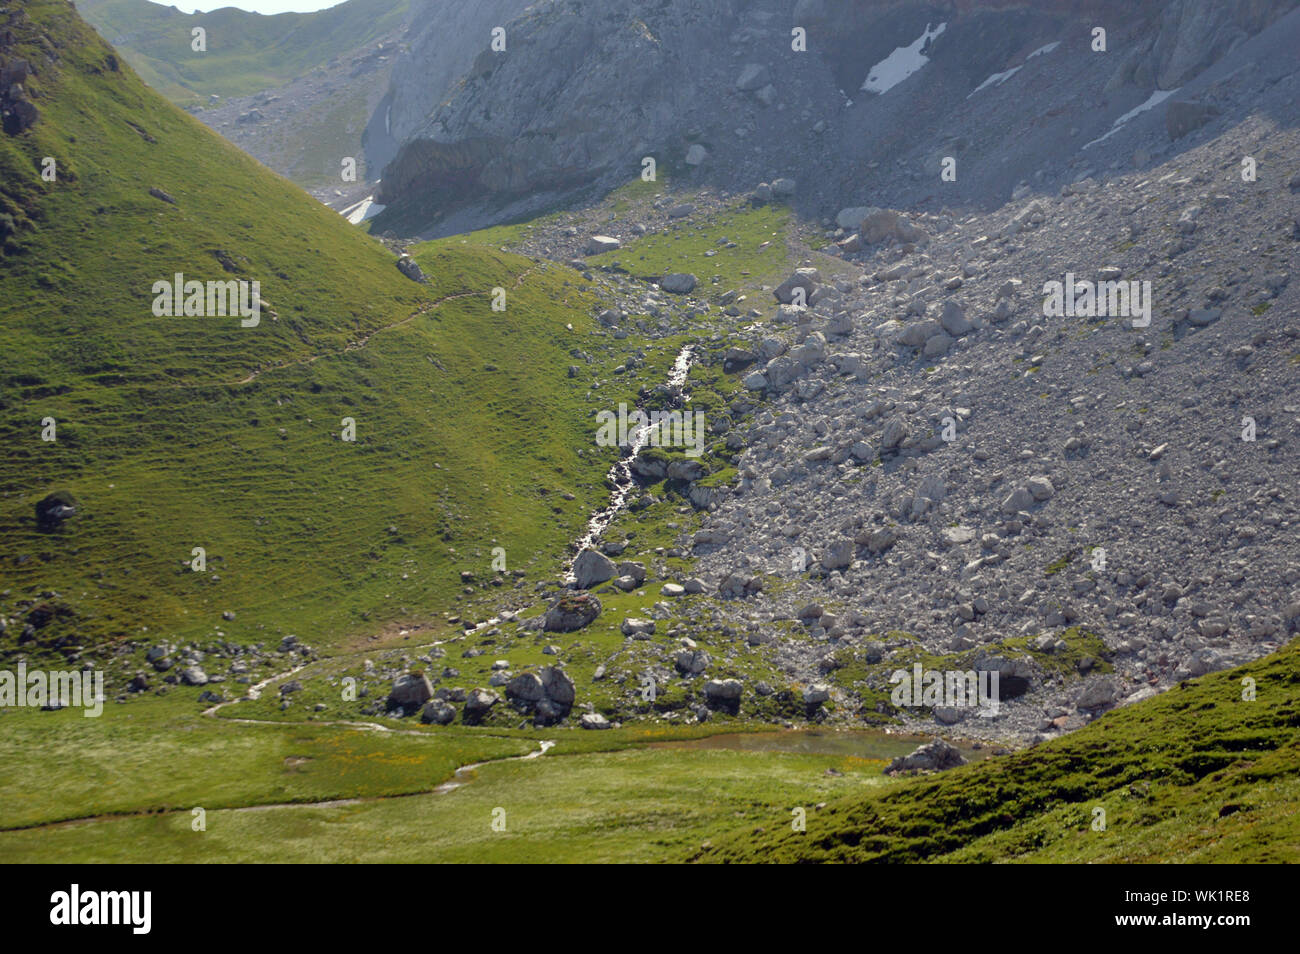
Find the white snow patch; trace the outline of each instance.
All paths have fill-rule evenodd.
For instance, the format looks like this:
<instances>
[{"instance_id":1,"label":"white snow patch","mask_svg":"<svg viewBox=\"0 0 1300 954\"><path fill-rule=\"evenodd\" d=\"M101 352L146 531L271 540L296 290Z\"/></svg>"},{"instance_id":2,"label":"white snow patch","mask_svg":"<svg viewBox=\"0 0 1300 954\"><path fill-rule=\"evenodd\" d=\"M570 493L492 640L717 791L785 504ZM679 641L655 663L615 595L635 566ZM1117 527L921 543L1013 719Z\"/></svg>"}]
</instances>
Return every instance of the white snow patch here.
<instances>
[{"instance_id":1,"label":"white snow patch","mask_svg":"<svg viewBox=\"0 0 1300 954\"><path fill-rule=\"evenodd\" d=\"M1119 131L1122 126L1138 115L1151 109L1178 92L1179 89L1165 91L1159 90L1155 91L1146 101L1118 118L1113 124L1112 128L1104 135L1085 144L1082 148L1086 148L1104 141Z\"/></svg>"},{"instance_id":2,"label":"white snow patch","mask_svg":"<svg viewBox=\"0 0 1300 954\"><path fill-rule=\"evenodd\" d=\"M929 60L920 50L930 40L942 34L946 27L946 23L941 23L932 33L928 22L922 35L909 46L896 48L889 56L872 67L860 90L883 94L923 67Z\"/></svg>"},{"instance_id":3,"label":"white snow patch","mask_svg":"<svg viewBox=\"0 0 1300 954\"><path fill-rule=\"evenodd\" d=\"M375 203L373 194L340 212L350 224L359 224L373 217L383 211L387 207Z\"/></svg>"},{"instance_id":4,"label":"white snow patch","mask_svg":"<svg viewBox=\"0 0 1300 954\"><path fill-rule=\"evenodd\" d=\"M1005 71L993 74L971 92L967 97L968 99L976 93L991 86L1000 85L1005 82L1017 73L1034 57L1052 52L1060 45L1060 40L1039 48L1027 56L1025 63Z\"/></svg>"}]
</instances>

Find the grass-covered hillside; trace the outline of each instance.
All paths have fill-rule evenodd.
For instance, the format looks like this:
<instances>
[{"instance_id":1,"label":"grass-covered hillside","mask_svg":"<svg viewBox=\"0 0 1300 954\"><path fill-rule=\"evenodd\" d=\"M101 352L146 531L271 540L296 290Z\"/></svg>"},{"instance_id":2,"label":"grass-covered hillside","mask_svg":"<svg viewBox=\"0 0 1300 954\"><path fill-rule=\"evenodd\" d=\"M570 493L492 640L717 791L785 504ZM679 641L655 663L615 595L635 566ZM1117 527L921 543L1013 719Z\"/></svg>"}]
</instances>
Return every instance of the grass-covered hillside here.
<instances>
[{"instance_id":1,"label":"grass-covered hillside","mask_svg":"<svg viewBox=\"0 0 1300 954\"><path fill-rule=\"evenodd\" d=\"M0 610L14 622L3 641L12 648L33 611L36 647L89 647L125 637L195 639L218 631L234 641L273 641L287 631L325 642L390 619L441 614L459 592L461 569L489 575L493 546L505 548L509 571L528 571L543 553L550 574L564 545L608 494L602 483L611 452L593 445L587 386L567 376L572 351L584 347L595 371L619 364L609 347L592 338L592 300L576 273L476 245L432 246L416 254L430 283L416 284L398 271L392 254L149 90L63 0L39 0L19 9L12 57L26 57L38 70L25 84L41 118L21 135L0 135L0 214L6 233L0 265L0 441ZM154 317L152 286L179 272L192 280L259 280L265 304L256 328L233 317ZM35 505L58 490L75 498L77 514L50 532L37 528ZM506 311L490 309L494 287L508 289ZM206 573L191 568L194 547L206 550ZM356 442L341 441L344 417L355 420ZM57 180L40 176L46 156L56 160ZM42 440L45 418L54 418L56 441ZM641 382L620 377L630 395Z\"/></svg>"},{"instance_id":2,"label":"grass-covered hillside","mask_svg":"<svg viewBox=\"0 0 1300 954\"><path fill-rule=\"evenodd\" d=\"M125 56L149 85L176 103L204 102L211 93L225 97L246 95L282 84L386 35L401 25L408 12L409 0L351 0L319 12L264 15L227 7L204 13L189 14L144 0L82 0L77 10ZM197 26L206 30L207 52L192 50L192 32Z\"/></svg>"},{"instance_id":3,"label":"grass-covered hillside","mask_svg":"<svg viewBox=\"0 0 1300 954\"><path fill-rule=\"evenodd\" d=\"M1028 749L881 790L866 790L830 802L808 816L806 831L798 832L775 816L756 829L750 825L689 854L692 860L719 862L1099 862L1121 863L1206 862L1300 862L1300 649L1294 641L1280 651L1241 668L1204 676L1142 703L1111 712L1084 729Z\"/></svg>"}]
</instances>

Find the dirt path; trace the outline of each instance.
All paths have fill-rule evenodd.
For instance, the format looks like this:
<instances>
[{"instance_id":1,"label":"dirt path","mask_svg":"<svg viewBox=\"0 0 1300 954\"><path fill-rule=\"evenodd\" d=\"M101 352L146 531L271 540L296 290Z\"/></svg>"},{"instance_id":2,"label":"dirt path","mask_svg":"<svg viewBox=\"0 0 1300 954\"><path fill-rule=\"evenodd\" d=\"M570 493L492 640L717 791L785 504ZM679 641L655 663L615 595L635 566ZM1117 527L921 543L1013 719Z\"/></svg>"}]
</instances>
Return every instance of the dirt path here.
<instances>
[{"instance_id":1,"label":"dirt path","mask_svg":"<svg viewBox=\"0 0 1300 954\"><path fill-rule=\"evenodd\" d=\"M239 381L213 386L241 386L251 383L265 373L311 364L323 358L335 357L364 348L371 339L380 333L404 326L417 318L429 313L447 302L483 295L482 290L448 295L425 304L402 320L378 328L356 341L350 343L342 349L315 355L295 361L274 365L254 371ZM530 273L535 271L538 266L534 265L523 271L516 280L513 287L518 288ZM210 386L203 385L178 384L173 387Z\"/></svg>"}]
</instances>

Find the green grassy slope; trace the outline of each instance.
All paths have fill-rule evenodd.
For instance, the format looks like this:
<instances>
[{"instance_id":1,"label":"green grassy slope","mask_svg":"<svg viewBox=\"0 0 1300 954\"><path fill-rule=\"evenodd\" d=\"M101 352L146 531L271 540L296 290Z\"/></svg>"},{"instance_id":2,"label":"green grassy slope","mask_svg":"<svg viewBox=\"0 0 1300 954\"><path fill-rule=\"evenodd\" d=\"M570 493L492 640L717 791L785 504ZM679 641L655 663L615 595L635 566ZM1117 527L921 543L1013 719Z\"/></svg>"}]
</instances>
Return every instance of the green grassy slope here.
<instances>
[{"instance_id":1,"label":"green grassy slope","mask_svg":"<svg viewBox=\"0 0 1300 954\"><path fill-rule=\"evenodd\" d=\"M1300 644L1294 643L1245 667L1192 680L1149 701L1109 713L1084 729L1011 755L914 780L874 795L860 794L834 801L809 817L805 833L770 819L765 831L739 830L690 855L693 860L717 862L1124 862L1300 862ZM1247 680L1253 680L1254 701L1246 701Z\"/></svg>"},{"instance_id":2,"label":"green grassy slope","mask_svg":"<svg viewBox=\"0 0 1300 954\"><path fill-rule=\"evenodd\" d=\"M460 592L459 569L488 574L493 546L504 546L511 571L544 562L546 572L591 511L608 498L602 482L611 451L594 447L586 382L567 379L570 351L582 346L603 374L619 362L591 333L593 300L575 273L475 245L430 247L416 253L431 281L421 286L400 275L390 253L147 89L62 0L30 3L17 52L41 63L41 37L59 48L60 62L27 83L43 116L19 137L0 136L0 210L16 223L0 261L0 441L0 612L20 622L34 600L51 600L61 614L37 633L41 646L93 645L122 636L196 638L221 630L234 641L269 641L290 630L319 643L393 619L441 614ZM271 308L253 329L232 318L155 318L151 285L177 272L196 279L258 279ZM78 498L82 512L54 533L37 532L35 502L58 489ZM38 174L44 155L58 159L58 182L43 182ZM184 565L196 545L207 551L206 574ZM509 289L506 312L491 311L491 289ZM356 443L339 440L343 417L356 419ZM42 442L40 421L55 417L58 441ZM149 195L150 187L170 193L174 206ZM11 647L21 626L13 626L2 643Z\"/></svg>"},{"instance_id":3,"label":"green grassy slope","mask_svg":"<svg viewBox=\"0 0 1300 954\"><path fill-rule=\"evenodd\" d=\"M77 8L108 42L113 43L149 85L176 103L205 101L210 93L225 97L246 95L287 82L383 36L400 26L409 11L409 0L350 0L328 9L311 13L287 13L268 16L228 7L205 13L188 14L144 0L82 0ZM192 31L197 26L206 29L207 52L196 52L191 49Z\"/></svg>"}]
</instances>

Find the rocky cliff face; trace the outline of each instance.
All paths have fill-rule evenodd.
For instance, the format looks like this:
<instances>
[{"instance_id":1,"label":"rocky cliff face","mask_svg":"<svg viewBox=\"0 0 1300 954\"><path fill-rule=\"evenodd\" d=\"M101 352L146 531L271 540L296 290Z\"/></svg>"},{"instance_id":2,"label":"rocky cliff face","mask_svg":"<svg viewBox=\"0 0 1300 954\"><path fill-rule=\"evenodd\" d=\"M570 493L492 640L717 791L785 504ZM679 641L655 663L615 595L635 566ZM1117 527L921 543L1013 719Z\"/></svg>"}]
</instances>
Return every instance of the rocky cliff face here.
<instances>
[{"instance_id":1,"label":"rocky cliff face","mask_svg":"<svg viewBox=\"0 0 1300 954\"><path fill-rule=\"evenodd\" d=\"M387 133L399 144L418 135L428 121L430 113L453 92L455 85L470 71L475 59L488 42L492 28L508 24L527 9L531 0L420 0L413 6L410 32L406 36L408 51L393 68L388 100L382 110Z\"/></svg>"},{"instance_id":2,"label":"rocky cliff face","mask_svg":"<svg viewBox=\"0 0 1300 954\"><path fill-rule=\"evenodd\" d=\"M422 64L444 55L445 39L432 25L395 71L390 123L402 145L384 173L380 200L426 223L448 210L470 204L485 209L476 219L456 218L457 228L492 221L492 210L525 195L552 205L579 187L609 188L638 176L644 155L687 184L741 189L781 175L798 179L801 211L825 214L856 195L882 206L938 203L938 162L952 155L962 171L944 199L984 204L1004 202L1017 181L1064 173L1079 150L1156 89L1182 85L1295 5L1295 0L1035 4L1033 11L1003 3L865 3L843 0L723 0L718 3L542 0L506 24L506 50L489 50L491 16L483 12L459 34L469 67L444 101L429 108L435 83L421 83ZM998 75L1021 68L1041 74L1029 102L1022 87L995 81ZM1105 53L1090 49L1094 25L1108 29ZM794 28L806 30L806 50L795 49ZM502 20L511 4L482 5Z\"/></svg>"}]
</instances>

